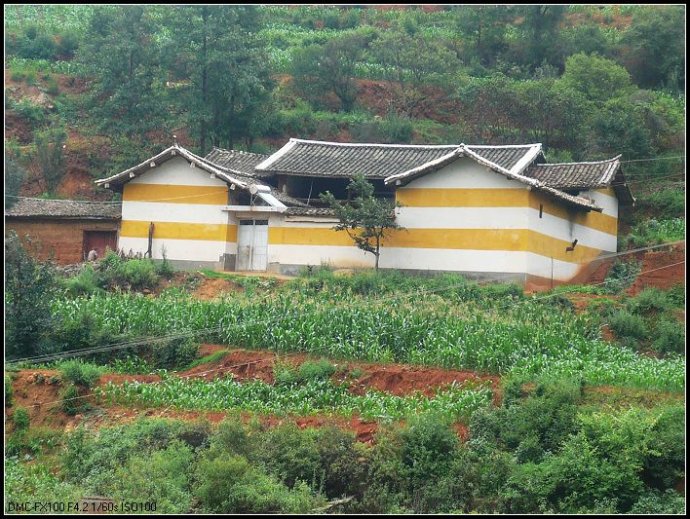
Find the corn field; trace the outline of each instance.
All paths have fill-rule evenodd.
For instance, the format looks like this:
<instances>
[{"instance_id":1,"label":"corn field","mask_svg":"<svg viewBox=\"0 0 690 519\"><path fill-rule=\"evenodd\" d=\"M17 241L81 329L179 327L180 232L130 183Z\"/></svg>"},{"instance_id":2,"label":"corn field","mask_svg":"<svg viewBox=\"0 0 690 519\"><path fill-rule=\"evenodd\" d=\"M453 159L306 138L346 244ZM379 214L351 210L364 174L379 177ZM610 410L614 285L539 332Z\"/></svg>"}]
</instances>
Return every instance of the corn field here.
<instances>
[{"instance_id":1,"label":"corn field","mask_svg":"<svg viewBox=\"0 0 690 519\"><path fill-rule=\"evenodd\" d=\"M219 301L200 301L178 295L151 298L140 295L114 294L56 301L53 307L54 315L63 323L78 321L84 314L92 317L105 336L154 337L172 333L198 332L197 341L218 342L238 347L269 350L281 353L300 352L331 357L383 363L392 362L411 363L453 369L469 369L496 374L563 375L582 378L589 384L607 384L678 391L684 388L685 359L681 357L652 358L601 340L597 322L586 314L574 315L548 302L536 302L526 299L506 301L454 302L429 295L425 300L376 301L327 293L312 295L290 290L262 298L236 294Z\"/></svg>"},{"instance_id":2,"label":"corn field","mask_svg":"<svg viewBox=\"0 0 690 519\"><path fill-rule=\"evenodd\" d=\"M200 379L186 380L170 377L159 383L144 384L135 382L118 385L109 384L98 390L98 394L110 404L137 405L149 407L172 407L180 409L217 411L238 410L249 411L265 414L297 414L301 415L330 414L349 416L356 414L367 420L401 420L423 412L433 412L442 414L454 420L468 419L475 410L490 405L492 393L488 388L475 387L471 389L461 385L454 385L429 398L421 395L397 396L378 391L369 391L362 395L355 395L349 392L346 385L333 383L327 380L311 380L305 383L286 385L271 385L261 381L238 382L229 377L208 381Z\"/></svg>"}]
</instances>

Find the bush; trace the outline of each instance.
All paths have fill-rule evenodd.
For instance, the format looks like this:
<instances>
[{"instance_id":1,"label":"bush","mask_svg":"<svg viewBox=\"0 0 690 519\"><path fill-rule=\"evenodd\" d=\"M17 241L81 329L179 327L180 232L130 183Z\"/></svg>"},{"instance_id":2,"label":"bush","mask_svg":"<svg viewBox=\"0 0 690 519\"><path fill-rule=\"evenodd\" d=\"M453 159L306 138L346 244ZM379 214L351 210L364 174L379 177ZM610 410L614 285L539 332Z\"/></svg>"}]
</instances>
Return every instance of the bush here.
<instances>
[{"instance_id":1,"label":"bush","mask_svg":"<svg viewBox=\"0 0 690 519\"><path fill-rule=\"evenodd\" d=\"M299 368L299 373L300 381L321 380L329 379L330 377L336 370L335 366L333 365L325 359L321 359L318 361L305 361Z\"/></svg>"},{"instance_id":2,"label":"bush","mask_svg":"<svg viewBox=\"0 0 690 519\"><path fill-rule=\"evenodd\" d=\"M84 407L84 405L80 398L80 394L78 389L75 385L71 384L65 388L61 394L62 404L62 409L67 415L73 416L79 413Z\"/></svg>"},{"instance_id":3,"label":"bush","mask_svg":"<svg viewBox=\"0 0 690 519\"><path fill-rule=\"evenodd\" d=\"M95 293L100 290L100 280L98 275L91 265L85 265L79 273L80 274L62 281L62 284L67 294L71 296L89 295Z\"/></svg>"},{"instance_id":4,"label":"bush","mask_svg":"<svg viewBox=\"0 0 690 519\"><path fill-rule=\"evenodd\" d=\"M50 305L55 286L54 269L51 264L38 262L29 255L14 231L10 230L5 241L5 330L6 352L8 358L14 358L33 355L39 352L41 347L46 341L52 327L53 321Z\"/></svg>"},{"instance_id":5,"label":"bush","mask_svg":"<svg viewBox=\"0 0 690 519\"><path fill-rule=\"evenodd\" d=\"M100 264L100 283L102 287L107 288L122 287L136 290L147 289L154 289L160 280L158 270L162 269L167 272L168 267L157 266L155 261L148 259L126 259L122 258L116 253L112 251L108 251L104 257Z\"/></svg>"},{"instance_id":6,"label":"bush","mask_svg":"<svg viewBox=\"0 0 690 519\"><path fill-rule=\"evenodd\" d=\"M641 269L642 263L636 260L632 260L627 262L621 261L616 261L608 272L603 285L604 290L608 293L612 294L616 294L620 293L631 286Z\"/></svg>"},{"instance_id":7,"label":"bush","mask_svg":"<svg viewBox=\"0 0 690 519\"><path fill-rule=\"evenodd\" d=\"M609 326L618 338L629 338L641 340L645 340L648 336L648 330L643 318L624 310L619 310L611 315L609 319Z\"/></svg>"},{"instance_id":8,"label":"bush","mask_svg":"<svg viewBox=\"0 0 690 519\"><path fill-rule=\"evenodd\" d=\"M685 353L685 327L675 320L667 319L661 319L657 324L654 335L656 338L652 345L653 349L661 353Z\"/></svg>"},{"instance_id":9,"label":"bush","mask_svg":"<svg viewBox=\"0 0 690 519\"><path fill-rule=\"evenodd\" d=\"M662 490L671 488L676 485L684 473L685 461L685 408L681 405L675 405L664 408L650 430L651 436L649 443L651 449L647 452L643 462L642 478L650 487Z\"/></svg>"},{"instance_id":10,"label":"bush","mask_svg":"<svg viewBox=\"0 0 690 519\"><path fill-rule=\"evenodd\" d=\"M669 490L662 492L651 490L642 494L630 510L630 514L641 515L683 515L685 512L685 497L674 490Z\"/></svg>"},{"instance_id":11,"label":"bush","mask_svg":"<svg viewBox=\"0 0 690 519\"><path fill-rule=\"evenodd\" d=\"M11 407L13 403L13 392L12 381L9 376L5 375L4 379L5 391L5 407Z\"/></svg>"},{"instance_id":12,"label":"bush","mask_svg":"<svg viewBox=\"0 0 690 519\"><path fill-rule=\"evenodd\" d=\"M288 423L271 429L262 436L262 447L260 451L261 460L268 471L276 476L290 488L294 487L298 481L304 481L310 484L315 488L319 488L322 477L320 463L320 457L317 447L315 431L311 429L301 430L295 423Z\"/></svg>"},{"instance_id":13,"label":"bush","mask_svg":"<svg viewBox=\"0 0 690 519\"><path fill-rule=\"evenodd\" d=\"M98 380L102 373L102 368L93 364L85 363L77 359L75 360L67 361L61 364L60 369L63 380L67 381L84 388L91 388Z\"/></svg>"},{"instance_id":14,"label":"bush","mask_svg":"<svg viewBox=\"0 0 690 519\"><path fill-rule=\"evenodd\" d=\"M54 192L62 179L65 169L66 164L63 154L63 144L67 138L67 134L64 128L56 127L35 132L34 141L36 147L37 159L39 164L49 192Z\"/></svg>"},{"instance_id":15,"label":"bush","mask_svg":"<svg viewBox=\"0 0 690 519\"><path fill-rule=\"evenodd\" d=\"M685 285L681 283L676 284L667 291L667 295L668 299L673 306L677 308L683 308L685 305Z\"/></svg>"},{"instance_id":16,"label":"bush","mask_svg":"<svg viewBox=\"0 0 690 519\"><path fill-rule=\"evenodd\" d=\"M194 462L193 452L189 446L177 440L173 440L165 449L157 451L146 457L131 455L124 466L116 467L112 485L103 489L107 495L111 496L116 500L126 500L156 503L156 513L184 514L190 511L193 499L190 491L191 475L189 468Z\"/></svg>"},{"instance_id":17,"label":"bush","mask_svg":"<svg viewBox=\"0 0 690 519\"><path fill-rule=\"evenodd\" d=\"M676 218L685 216L685 195L683 190L673 188L673 189L666 188L656 192L647 197L639 196L637 204L639 209L654 215L661 219L665 219Z\"/></svg>"},{"instance_id":18,"label":"bush","mask_svg":"<svg viewBox=\"0 0 690 519\"><path fill-rule=\"evenodd\" d=\"M321 484L324 493L330 498L335 498L343 496L353 496L357 499L361 498L366 487L366 473L367 469L365 453L367 449L356 442L354 433L332 426L319 429L316 434L317 449L320 459L320 466L323 477Z\"/></svg>"},{"instance_id":19,"label":"bush","mask_svg":"<svg viewBox=\"0 0 690 519\"><path fill-rule=\"evenodd\" d=\"M660 290L660 289L652 287L653 288L646 288L634 297L628 301L627 305L631 312L640 315L645 315L651 313L659 313L669 309L672 304L666 292Z\"/></svg>"},{"instance_id":20,"label":"bush","mask_svg":"<svg viewBox=\"0 0 690 519\"><path fill-rule=\"evenodd\" d=\"M184 339L174 339L164 342L154 343L151 349L151 361L155 368L164 369L179 369L187 367L196 358L198 353L199 345L190 338Z\"/></svg>"},{"instance_id":21,"label":"bush","mask_svg":"<svg viewBox=\"0 0 690 519\"><path fill-rule=\"evenodd\" d=\"M242 456L222 456L214 459L203 459L198 463L197 478L199 483L195 493L204 509L213 513L304 513L313 509L318 503L306 485L300 484L292 492L281 483L252 465Z\"/></svg>"},{"instance_id":22,"label":"bush","mask_svg":"<svg viewBox=\"0 0 690 519\"><path fill-rule=\"evenodd\" d=\"M15 427L15 431L23 431L29 428L30 421L28 412L26 408L22 407L17 407L14 411L12 418Z\"/></svg>"}]
</instances>

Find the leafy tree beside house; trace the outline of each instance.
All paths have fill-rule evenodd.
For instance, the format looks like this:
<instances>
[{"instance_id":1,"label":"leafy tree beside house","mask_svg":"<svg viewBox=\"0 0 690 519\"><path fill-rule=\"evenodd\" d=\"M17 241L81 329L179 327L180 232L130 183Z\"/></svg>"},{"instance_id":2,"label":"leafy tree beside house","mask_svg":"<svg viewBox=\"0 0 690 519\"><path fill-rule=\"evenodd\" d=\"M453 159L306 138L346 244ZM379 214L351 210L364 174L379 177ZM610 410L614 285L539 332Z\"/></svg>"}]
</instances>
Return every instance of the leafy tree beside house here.
<instances>
[{"instance_id":1,"label":"leafy tree beside house","mask_svg":"<svg viewBox=\"0 0 690 519\"><path fill-rule=\"evenodd\" d=\"M376 198L374 194L374 186L366 180L363 175L358 175L352 179L347 188L349 199L345 204L338 200L329 191L320 195L321 200L333 210L340 223L335 226L334 230L344 230L361 250L371 253L375 256L375 267L378 271L381 245L386 234L393 230L403 228L396 222L395 209L400 205L391 200Z\"/></svg>"}]
</instances>

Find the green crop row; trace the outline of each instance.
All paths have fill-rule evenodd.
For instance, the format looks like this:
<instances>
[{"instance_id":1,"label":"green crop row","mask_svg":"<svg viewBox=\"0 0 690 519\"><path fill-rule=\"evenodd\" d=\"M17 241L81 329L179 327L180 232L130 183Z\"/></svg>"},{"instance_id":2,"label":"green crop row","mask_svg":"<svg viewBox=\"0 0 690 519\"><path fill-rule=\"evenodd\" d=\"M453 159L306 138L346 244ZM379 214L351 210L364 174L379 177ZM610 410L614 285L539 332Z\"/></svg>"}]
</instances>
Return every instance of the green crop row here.
<instances>
[{"instance_id":1,"label":"green crop row","mask_svg":"<svg viewBox=\"0 0 690 519\"><path fill-rule=\"evenodd\" d=\"M462 368L504 374L514 372L547 375L553 371L582 379L588 382L683 391L685 359L678 357L658 359L639 355L632 350L604 342L599 337L598 322L586 314L575 315L545 301L511 300L509 306L458 304L427 298L427 303L354 300L348 303L338 298L283 292L269 298L251 298L239 295L220 301L199 301L182 297L151 298L138 295L116 294L57 301L53 306L54 315L63 320L77 319L84 313L94 316L104 335L155 336L183 332L197 333L197 341L221 342L229 345L282 352L303 352L335 358L383 362L404 362L458 369Z\"/></svg>"},{"instance_id":2,"label":"green crop row","mask_svg":"<svg viewBox=\"0 0 690 519\"><path fill-rule=\"evenodd\" d=\"M356 413L365 419L398 420L424 412L431 411L445 415L454 420L469 418L474 411L490 404L492 391L486 388L469 389L463 386L454 385L429 398L415 394L408 396L397 396L377 391L369 391L362 395L355 395L349 392L346 385L333 383L327 380L312 380L296 384L282 385L271 385L261 381L238 382L230 378L224 378L208 381L201 379L186 380L170 377L159 383L143 384L135 382L118 385L108 384L97 393L111 403L157 407L170 406L182 409L207 410L215 411L242 410L268 414L294 414L305 415L321 413L351 416Z\"/></svg>"}]
</instances>

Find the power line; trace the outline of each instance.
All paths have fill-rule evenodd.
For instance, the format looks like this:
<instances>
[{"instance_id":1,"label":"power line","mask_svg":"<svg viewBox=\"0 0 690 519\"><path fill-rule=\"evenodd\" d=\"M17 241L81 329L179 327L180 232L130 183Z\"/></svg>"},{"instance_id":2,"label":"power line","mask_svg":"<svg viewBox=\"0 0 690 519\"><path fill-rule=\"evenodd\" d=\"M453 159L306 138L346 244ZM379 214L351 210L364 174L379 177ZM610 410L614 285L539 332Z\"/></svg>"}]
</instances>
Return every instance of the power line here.
<instances>
[{"instance_id":1,"label":"power line","mask_svg":"<svg viewBox=\"0 0 690 519\"><path fill-rule=\"evenodd\" d=\"M589 264L599 261L616 257L630 254L638 252L660 248L668 247L680 244L685 243L685 239L672 242L666 242L661 244L650 246L638 248L620 252L603 255L597 257L591 260L579 263L580 265Z\"/></svg>"},{"instance_id":2,"label":"power line","mask_svg":"<svg viewBox=\"0 0 690 519\"><path fill-rule=\"evenodd\" d=\"M653 161L662 160L668 160L685 159L685 155L679 155L681 156L665 157L648 158L644 159L634 159L622 161L620 161L621 165L622 163L641 162Z\"/></svg>"}]
</instances>

